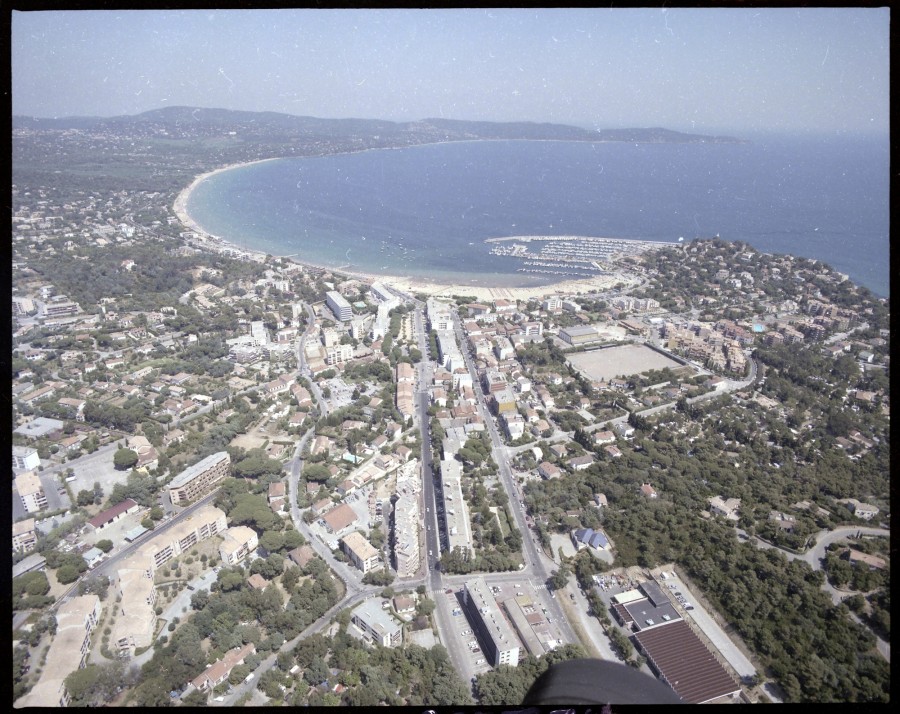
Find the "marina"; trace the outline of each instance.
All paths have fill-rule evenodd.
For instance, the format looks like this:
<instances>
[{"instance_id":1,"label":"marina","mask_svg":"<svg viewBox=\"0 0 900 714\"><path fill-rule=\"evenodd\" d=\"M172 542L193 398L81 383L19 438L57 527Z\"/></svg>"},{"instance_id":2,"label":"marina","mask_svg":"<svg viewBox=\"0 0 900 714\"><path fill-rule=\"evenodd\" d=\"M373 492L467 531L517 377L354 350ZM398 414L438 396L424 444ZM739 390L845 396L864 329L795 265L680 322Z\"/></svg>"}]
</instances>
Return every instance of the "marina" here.
<instances>
[{"instance_id":1,"label":"marina","mask_svg":"<svg viewBox=\"0 0 900 714\"><path fill-rule=\"evenodd\" d=\"M490 238L483 241L493 245L489 252L493 255L521 259L523 267L517 268L517 272L522 272L583 277L609 273L613 267L612 263L622 256L638 254L674 244L669 242L616 238L580 236L513 236L502 238ZM530 243L540 243L539 253L531 250Z\"/></svg>"}]
</instances>

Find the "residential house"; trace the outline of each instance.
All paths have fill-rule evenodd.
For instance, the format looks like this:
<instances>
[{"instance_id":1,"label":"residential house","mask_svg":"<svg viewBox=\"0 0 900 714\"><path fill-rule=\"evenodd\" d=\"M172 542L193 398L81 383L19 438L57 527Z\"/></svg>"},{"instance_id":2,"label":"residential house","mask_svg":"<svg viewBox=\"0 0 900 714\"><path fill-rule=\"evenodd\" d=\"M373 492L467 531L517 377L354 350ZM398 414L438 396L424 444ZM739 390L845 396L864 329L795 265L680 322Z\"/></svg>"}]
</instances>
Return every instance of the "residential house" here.
<instances>
[{"instance_id":1,"label":"residential house","mask_svg":"<svg viewBox=\"0 0 900 714\"><path fill-rule=\"evenodd\" d=\"M222 659L207 667L208 668L188 684L201 691L210 691L227 679L234 667L244 663L245 659L256 652L255 646L252 642L241 647L233 649L226 653Z\"/></svg>"},{"instance_id":2,"label":"residential house","mask_svg":"<svg viewBox=\"0 0 900 714\"><path fill-rule=\"evenodd\" d=\"M544 461L538 467L538 473L542 478L546 480L558 478L562 474L559 468L550 462Z\"/></svg>"}]
</instances>

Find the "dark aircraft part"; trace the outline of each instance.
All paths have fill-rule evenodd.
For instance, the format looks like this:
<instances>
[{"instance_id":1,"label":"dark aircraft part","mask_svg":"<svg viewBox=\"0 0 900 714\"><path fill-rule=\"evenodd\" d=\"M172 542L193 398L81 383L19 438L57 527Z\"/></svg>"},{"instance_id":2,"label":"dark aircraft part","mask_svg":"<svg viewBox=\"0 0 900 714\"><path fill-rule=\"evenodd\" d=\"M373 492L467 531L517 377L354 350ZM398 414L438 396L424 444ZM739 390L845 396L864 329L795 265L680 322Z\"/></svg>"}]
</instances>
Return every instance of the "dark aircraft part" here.
<instances>
[{"instance_id":1,"label":"dark aircraft part","mask_svg":"<svg viewBox=\"0 0 900 714\"><path fill-rule=\"evenodd\" d=\"M614 662L594 659L573 659L554 664L536 680L524 698L523 705L570 704L669 704L684 703L667 684L632 667Z\"/></svg>"}]
</instances>

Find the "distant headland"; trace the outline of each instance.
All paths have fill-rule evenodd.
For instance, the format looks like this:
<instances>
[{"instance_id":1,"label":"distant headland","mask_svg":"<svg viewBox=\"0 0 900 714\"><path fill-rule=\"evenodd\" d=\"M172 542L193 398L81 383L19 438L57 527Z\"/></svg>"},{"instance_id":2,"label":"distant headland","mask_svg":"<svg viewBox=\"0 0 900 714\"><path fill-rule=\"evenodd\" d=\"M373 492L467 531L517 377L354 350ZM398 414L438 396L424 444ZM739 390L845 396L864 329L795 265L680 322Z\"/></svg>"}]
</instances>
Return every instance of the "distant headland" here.
<instances>
[{"instance_id":1,"label":"distant headland","mask_svg":"<svg viewBox=\"0 0 900 714\"><path fill-rule=\"evenodd\" d=\"M395 122L373 119L327 119L273 112L257 112L175 106L129 115L109 117L76 117L44 118L13 116L13 130L75 130L148 135L173 139L194 138L231 132L246 139L268 140L295 140L331 142L345 140L359 142L361 148L400 146L441 141L476 140L542 140L604 142L673 143L746 143L744 139L728 136L715 136L678 132L663 128L627 128L589 129L564 124L525 122L499 122L430 118L409 122Z\"/></svg>"}]
</instances>

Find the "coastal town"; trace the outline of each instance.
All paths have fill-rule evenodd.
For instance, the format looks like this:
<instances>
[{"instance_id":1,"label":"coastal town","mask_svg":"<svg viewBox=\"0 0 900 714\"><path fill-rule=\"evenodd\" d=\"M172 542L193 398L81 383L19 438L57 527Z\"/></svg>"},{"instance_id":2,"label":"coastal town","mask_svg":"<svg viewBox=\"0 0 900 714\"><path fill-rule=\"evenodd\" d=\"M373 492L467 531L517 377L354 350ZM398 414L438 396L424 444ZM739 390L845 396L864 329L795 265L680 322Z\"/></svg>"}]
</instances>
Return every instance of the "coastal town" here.
<instances>
[{"instance_id":1,"label":"coastal town","mask_svg":"<svg viewBox=\"0 0 900 714\"><path fill-rule=\"evenodd\" d=\"M710 236L672 244L539 236L494 243L495 252L524 259L523 269L555 271L566 281L538 288L495 288L443 285L413 277L354 274L246 249L205 233L185 212L190 187L87 188L18 181L14 175L12 228L13 706L162 705L518 705L538 674L555 662L582 656L618 662L663 681L685 703L889 700L889 540L890 316L888 303L816 259L761 253L743 243ZM29 129L18 140L64 146L63 135ZM215 167L207 156L192 187ZM530 238L545 242L541 252L529 253Z\"/></svg>"}]
</instances>

